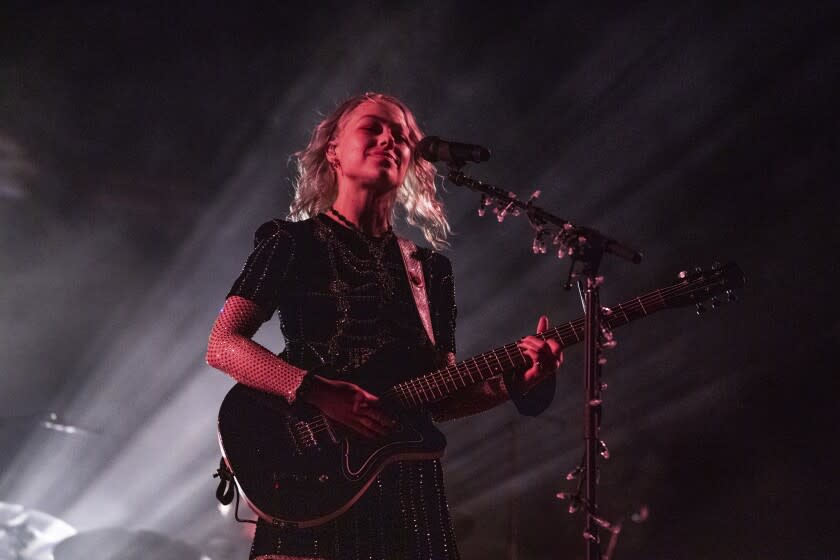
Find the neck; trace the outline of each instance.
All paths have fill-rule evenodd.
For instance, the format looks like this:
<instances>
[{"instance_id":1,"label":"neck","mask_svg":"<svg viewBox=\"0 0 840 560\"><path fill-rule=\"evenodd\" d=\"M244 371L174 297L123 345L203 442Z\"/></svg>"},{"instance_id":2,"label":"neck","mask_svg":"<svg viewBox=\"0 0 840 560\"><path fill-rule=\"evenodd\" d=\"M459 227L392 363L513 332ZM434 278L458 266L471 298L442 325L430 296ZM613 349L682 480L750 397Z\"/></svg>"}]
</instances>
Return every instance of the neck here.
<instances>
[{"instance_id":1,"label":"neck","mask_svg":"<svg viewBox=\"0 0 840 560\"><path fill-rule=\"evenodd\" d=\"M366 234L374 236L382 235L389 229L392 210L395 199L395 192L378 193L371 190L355 190L339 189L339 193L333 204L334 208Z\"/></svg>"}]
</instances>

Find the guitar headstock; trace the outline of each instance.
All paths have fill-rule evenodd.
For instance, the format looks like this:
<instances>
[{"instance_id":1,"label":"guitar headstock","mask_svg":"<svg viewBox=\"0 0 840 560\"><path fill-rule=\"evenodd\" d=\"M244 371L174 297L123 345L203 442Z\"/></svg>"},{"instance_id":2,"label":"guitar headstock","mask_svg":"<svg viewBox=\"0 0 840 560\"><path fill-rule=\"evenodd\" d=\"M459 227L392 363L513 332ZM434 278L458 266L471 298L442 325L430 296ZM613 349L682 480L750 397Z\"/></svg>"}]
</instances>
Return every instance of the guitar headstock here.
<instances>
[{"instance_id":1,"label":"guitar headstock","mask_svg":"<svg viewBox=\"0 0 840 560\"><path fill-rule=\"evenodd\" d=\"M743 272L737 264L731 262L724 265L716 263L709 270L704 270L698 267L692 271L684 271L679 273L679 282L661 290L661 294L667 307L679 307L691 305L696 305L698 315L705 311L704 302L711 300L711 307L717 307L721 302L720 295L725 294L727 301L737 301L734 291L744 286L745 282L745 277Z\"/></svg>"}]
</instances>

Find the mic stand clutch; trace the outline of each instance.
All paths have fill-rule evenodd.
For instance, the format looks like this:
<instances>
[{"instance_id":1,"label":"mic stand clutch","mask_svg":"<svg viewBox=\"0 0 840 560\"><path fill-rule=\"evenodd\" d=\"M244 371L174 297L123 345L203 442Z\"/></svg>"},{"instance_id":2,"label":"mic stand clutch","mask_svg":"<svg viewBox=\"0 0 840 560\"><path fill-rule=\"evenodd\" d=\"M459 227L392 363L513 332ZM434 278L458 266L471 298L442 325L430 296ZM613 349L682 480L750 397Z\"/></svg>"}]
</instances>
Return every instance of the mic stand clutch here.
<instances>
[{"instance_id":1,"label":"mic stand clutch","mask_svg":"<svg viewBox=\"0 0 840 560\"><path fill-rule=\"evenodd\" d=\"M547 239L551 238L554 246L559 246L557 257L571 256L570 267L564 289L571 289L572 282L576 280L583 300L585 315L584 402L584 456L582 464L567 475L570 480L580 475L578 490L574 495L558 494L558 498L570 498L569 512L573 513L582 507L585 513L584 535L587 560L602 560L598 528L602 527L614 533L621 528L600 517L596 497L598 474L597 457L599 453L605 459L609 457L609 452L599 434L602 411L601 391L607 387L601 383L601 365L606 362L601 351L615 346L613 335L601 322L602 313L610 313L607 309L601 310L599 290L604 278L597 273L604 254L611 254L637 264L643 259L641 253L588 227L577 226L538 207L533 203L541 192L537 191L524 203L515 194L468 177L462 172L463 162L450 163L449 180L457 185L466 187L481 193L479 215L484 215L488 206L495 205L494 212L501 223L509 213L515 216L525 211L535 232L532 250L536 253L547 253Z\"/></svg>"}]
</instances>

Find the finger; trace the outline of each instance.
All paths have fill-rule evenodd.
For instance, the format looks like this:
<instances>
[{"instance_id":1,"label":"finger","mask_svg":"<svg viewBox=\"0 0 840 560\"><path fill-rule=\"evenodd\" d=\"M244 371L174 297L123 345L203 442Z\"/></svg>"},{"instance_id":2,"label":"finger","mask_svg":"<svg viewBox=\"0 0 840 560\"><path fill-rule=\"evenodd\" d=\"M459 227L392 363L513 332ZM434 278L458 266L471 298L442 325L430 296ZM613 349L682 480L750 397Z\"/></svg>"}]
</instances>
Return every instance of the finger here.
<instances>
[{"instance_id":1,"label":"finger","mask_svg":"<svg viewBox=\"0 0 840 560\"><path fill-rule=\"evenodd\" d=\"M362 425L367 429L374 433L374 437L377 437L386 435L388 431L387 427L383 426L376 420L367 416L363 416L358 418L358 422Z\"/></svg>"},{"instance_id":2,"label":"finger","mask_svg":"<svg viewBox=\"0 0 840 560\"><path fill-rule=\"evenodd\" d=\"M354 415L360 415L367 406L365 400L361 397L354 397L352 404L352 411Z\"/></svg>"},{"instance_id":3,"label":"finger","mask_svg":"<svg viewBox=\"0 0 840 560\"><path fill-rule=\"evenodd\" d=\"M552 354L556 359L562 360L562 350L559 344L555 341L548 341L549 346Z\"/></svg>"},{"instance_id":4,"label":"finger","mask_svg":"<svg viewBox=\"0 0 840 560\"><path fill-rule=\"evenodd\" d=\"M378 403L380 399L375 395L366 391L362 390L362 393L364 397L364 400L369 402L370 403Z\"/></svg>"},{"instance_id":5,"label":"finger","mask_svg":"<svg viewBox=\"0 0 840 560\"><path fill-rule=\"evenodd\" d=\"M529 336L520 340L517 344L522 347L535 350L539 350L540 347L546 343L538 338L533 336Z\"/></svg>"},{"instance_id":6,"label":"finger","mask_svg":"<svg viewBox=\"0 0 840 560\"><path fill-rule=\"evenodd\" d=\"M359 434L368 439L375 439L380 436L375 432L360 423L357 423L350 427Z\"/></svg>"},{"instance_id":7,"label":"finger","mask_svg":"<svg viewBox=\"0 0 840 560\"><path fill-rule=\"evenodd\" d=\"M367 417L375 422L384 429L388 430L397 423L395 420L385 413L381 411L373 409L368 409L367 413Z\"/></svg>"},{"instance_id":8,"label":"finger","mask_svg":"<svg viewBox=\"0 0 840 560\"><path fill-rule=\"evenodd\" d=\"M541 315L538 321L537 329L537 333L541 333L547 330L548 328L548 319L546 315Z\"/></svg>"},{"instance_id":9,"label":"finger","mask_svg":"<svg viewBox=\"0 0 840 560\"><path fill-rule=\"evenodd\" d=\"M521 350L528 354L533 354L535 357L540 351L540 347L539 343L531 341L525 341L519 344Z\"/></svg>"},{"instance_id":10,"label":"finger","mask_svg":"<svg viewBox=\"0 0 840 560\"><path fill-rule=\"evenodd\" d=\"M337 420L342 424L353 432L366 438L372 439L378 437L376 433L366 426L364 422L360 421L360 417L354 416L350 416L342 420Z\"/></svg>"}]
</instances>

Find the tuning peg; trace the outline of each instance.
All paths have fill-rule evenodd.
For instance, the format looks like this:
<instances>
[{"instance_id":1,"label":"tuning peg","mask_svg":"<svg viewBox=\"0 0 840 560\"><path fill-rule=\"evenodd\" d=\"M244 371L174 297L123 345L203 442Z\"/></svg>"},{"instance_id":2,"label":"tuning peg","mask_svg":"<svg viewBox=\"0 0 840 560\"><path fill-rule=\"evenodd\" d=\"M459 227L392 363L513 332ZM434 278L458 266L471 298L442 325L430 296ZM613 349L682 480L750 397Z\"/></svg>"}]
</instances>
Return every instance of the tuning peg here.
<instances>
[{"instance_id":1,"label":"tuning peg","mask_svg":"<svg viewBox=\"0 0 840 560\"><path fill-rule=\"evenodd\" d=\"M566 474L566 480L572 480L579 476L583 471L583 466L579 465L570 471Z\"/></svg>"},{"instance_id":2,"label":"tuning peg","mask_svg":"<svg viewBox=\"0 0 840 560\"><path fill-rule=\"evenodd\" d=\"M600 540L599 536L592 533L585 529L582 535L586 540L590 540L596 543L600 543Z\"/></svg>"},{"instance_id":3,"label":"tuning peg","mask_svg":"<svg viewBox=\"0 0 840 560\"><path fill-rule=\"evenodd\" d=\"M532 252L535 254L545 254L547 251L547 246L544 238L545 232L541 229L536 232L532 245Z\"/></svg>"},{"instance_id":4,"label":"tuning peg","mask_svg":"<svg viewBox=\"0 0 840 560\"><path fill-rule=\"evenodd\" d=\"M720 301L717 297L713 297L711 300L711 307L714 309L720 306L721 302Z\"/></svg>"},{"instance_id":5,"label":"tuning peg","mask_svg":"<svg viewBox=\"0 0 840 560\"><path fill-rule=\"evenodd\" d=\"M713 271L717 271L722 270L722 266L720 262L716 261L712 264L712 269Z\"/></svg>"},{"instance_id":6,"label":"tuning peg","mask_svg":"<svg viewBox=\"0 0 840 560\"><path fill-rule=\"evenodd\" d=\"M611 531L615 532L614 526L607 520L590 513L590 518L596 523L603 528Z\"/></svg>"},{"instance_id":7,"label":"tuning peg","mask_svg":"<svg viewBox=\"0 0 840 560\"><path fill-rule=\"evenodd\" d=\"M641 523L647 521L650 513L648 505L642 505L639 510L631 515L631 520L636 523Z\"/></svg>"},{"instance_id":8,"label":"tuning peg","mask_svg":"<svg viewBox=\"0 0 840 560\"><path fill-rule=\"evenodd\" d=\"M519 215L518 208L513 205L515 204L511 201L502 208L496 207L498 208L493 209L497 216L497 219L499 223L503 222L508 212L515 216Z\"/></svg>"},{"instance_id":9,"label":"tuning peg","mask_svg":"<svg viewBox=\"0 0 840 560\"><path fill-rule=\"evenodd\" d=\"M681 279L686 279L688 276L688 272L687 270L683 270L678 273L678 278Z\"/></svg>"},{"instance_id":10,"label":"tuning peg","mask_svg":"<svg viewBox=\"0 0 840 560\"><path fill-rule=\"evenodd\" d=\"M606 444L603 440L599 440L600 454L605 460L609 459L610 457L610 453L608 448Z\"/></svg>"},{"instance_id":11,"label":"tuning peg","mask_svg":"<svg viewBox=\"0 0 840 560\"><path fill-rule=\"evenodd\" d=\"M726 290L726 294L729 302L737 302L738 298L736 294L731 290Z\"/></svg>"},{"instance_id":12,"label":"tuning peg","mask_svg":"<svg viewBox=\"0 0 840 560\"><path fill-rule=\"evenodd\" d=\"M697 274L702 274L703 270L701 267L697 266L694 267L694 272Z\"/></svg>"},{"instance_id":13,"label":"tuning peg","mask_svg":"<svg viewBox=\"0 0 840 560\"><path fill-rule=\"evenodd\" d=\"M580 498L576 495L572 500L568 508L568 513L571 514L577 512L580 507L581 503Z\"/></svg>"},{"instance_id":14,"label":"tuning peg","mask_svg":"<svg viewBox=\"0 0 840 560\"><path fill-rule=\"evenodd\" d=\"M481 194L480 204L478 210L478 216L483 217L486 212L486 208L490 203L488 196L485 194Z\"/></svg>"},{"instance_id":15,"label":"tuning peg","mask_svg":"<svg viewBox=\"0 0 840 560\"><path fill-rule=\"evenodd\" d=\"M706 310L705 306L701 303L697 303L696 306L696 312L698 316L703 314Z\"/></svg>"}]
</instances>

